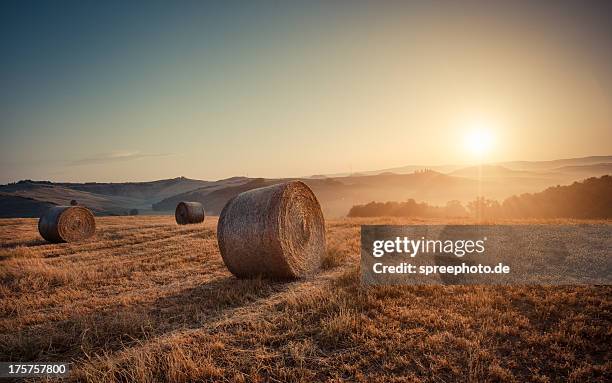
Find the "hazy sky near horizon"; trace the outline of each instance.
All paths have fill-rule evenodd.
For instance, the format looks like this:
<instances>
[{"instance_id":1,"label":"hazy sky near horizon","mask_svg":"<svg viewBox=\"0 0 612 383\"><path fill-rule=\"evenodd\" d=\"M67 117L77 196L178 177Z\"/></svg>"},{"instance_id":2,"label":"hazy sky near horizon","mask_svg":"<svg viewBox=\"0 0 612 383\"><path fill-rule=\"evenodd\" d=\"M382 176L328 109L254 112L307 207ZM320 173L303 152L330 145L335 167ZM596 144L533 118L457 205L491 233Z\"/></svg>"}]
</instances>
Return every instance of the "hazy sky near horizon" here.
<instances>
[{"instance_id":1,"label":"hazy sky near horizon","mask_svg":"<svg viewBox=\"0 0 612 383\"><path fill-rule=\"evenodd\" d=\"M477 160L465 146L465 138L475 126L490 132L493 141L482 161L537 160L612 154L612 1L578 1L496 2L487 1L375 2L290 2L186 2L3 1L0 5L0 183L29 178L62 181L138 181L183 176L202 179L217 179L240 175L267 177L300 176L387 168L411 164L469 164Z\"/></svg>"}]
</instances>

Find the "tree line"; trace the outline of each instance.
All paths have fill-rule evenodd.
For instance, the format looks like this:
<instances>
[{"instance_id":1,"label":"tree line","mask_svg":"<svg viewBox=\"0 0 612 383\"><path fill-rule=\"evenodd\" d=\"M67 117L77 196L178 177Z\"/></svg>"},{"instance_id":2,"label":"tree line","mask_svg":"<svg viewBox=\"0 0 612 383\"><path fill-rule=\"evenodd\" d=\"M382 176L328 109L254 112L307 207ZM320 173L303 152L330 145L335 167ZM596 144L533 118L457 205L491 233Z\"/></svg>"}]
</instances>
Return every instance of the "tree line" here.
<instances>
[{"instance_id":1,"label":"tree line","mask_svg":"<svg viewBox=\"0 0 612 383\"><path fill-rule=\"evenodd\" d=\"M550 187L541 192L535 193L528 193L512 196L506 199L501 203L495 200L479 197L464 206L460 201L450 201L444 206L435 206L409 199L403 202L371 202L367 204L353 206L348 213L348 217L373 217L382 216L405 217L432 217L436 218L455 217L473 217L486 219L495 218L612 218L612 176L606 176L589 178L581 182L575 182L571 185Z\"/></svg>"}]
</instances>

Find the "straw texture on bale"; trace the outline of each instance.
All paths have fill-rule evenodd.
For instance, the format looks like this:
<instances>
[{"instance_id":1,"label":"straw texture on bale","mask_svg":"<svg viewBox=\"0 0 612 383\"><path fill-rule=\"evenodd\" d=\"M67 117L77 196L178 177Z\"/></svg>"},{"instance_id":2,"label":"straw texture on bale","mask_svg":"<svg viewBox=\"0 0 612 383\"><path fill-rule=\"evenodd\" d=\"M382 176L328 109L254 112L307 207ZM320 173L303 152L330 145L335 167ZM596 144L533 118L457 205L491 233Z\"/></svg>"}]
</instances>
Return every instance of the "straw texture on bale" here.
<instances>
[{"instance_id":1,"label":"straw texture on bale","mask_svg":"<svg viewBox=\"0 0 612 383\"><path fill-rule=\"evenodd\" d=\"M178 204L176 208L175 213L176 222L180 225L200 223L204 221L205 217L204 209L202 204L198 202L189 202L183 201Z\"/></svg>"},{"instance_id":2,"label":"straw texture on bale","mask_svg":"<svg viewBox=\"0 0 612 383\"><path fill-rule=\"evenodd\" d=\"M230 271L238 277L262 276L277 279L291 279L313 275L319 267L325 251L325 227L323 215L317 198L307 185L299 181L293 181L287 183L279 184L243 192L229 201L222 210L218 223L217 232L218 243L223 260Z\"/></svg>"},{"instance_id":3,"label":"straw texture on bale","mask_svg":"<svg viewBox=\"0 0 612 383\"><path fill-rule=\"evenodd\" d=\"M95 232L95 219L91 211L84 207L80 206L56 206L51 208L39 219L38 226L39 232L44 239L50 242L58 243L63 242L73 242L83 240L92 236Z\"/></svg>"}]
</instances>

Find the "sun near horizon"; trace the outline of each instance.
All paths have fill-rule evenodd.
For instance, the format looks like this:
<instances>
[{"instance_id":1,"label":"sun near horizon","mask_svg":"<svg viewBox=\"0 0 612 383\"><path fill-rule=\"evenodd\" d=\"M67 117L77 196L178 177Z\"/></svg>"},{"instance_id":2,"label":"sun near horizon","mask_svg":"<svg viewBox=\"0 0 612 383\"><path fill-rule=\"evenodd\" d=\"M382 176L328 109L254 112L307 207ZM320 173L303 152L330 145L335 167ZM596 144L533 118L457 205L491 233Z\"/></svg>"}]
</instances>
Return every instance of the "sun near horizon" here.
<instances>
[{"instance_id":1,"label":"sun near horizon","mask_svg":"<svg viewBox=\"0 0 612 383\"><path fill-rule=\"evenodd\" d=\"M465 149L470 159L476 160L478 163L487 162L487 156L493 151L495 143L495 129L493 123L481 120L477 120L468 125L464 138L464 143Z\"/></svg>"},{"instance_id":2,"label":"sun near horizon","mask_svg":"<svg viewBox=\"0 0 612 383\"><path fill-rule=\"evenodd\" d=\"M272 178L386 169L408 165L438 165L571 158L612 154L612 57L610 25L605 3L529 2L462 2L386 4L383 8L364 3L236 4L196 2L171 9L165 4L122 4L120 14L104 3L67 2L61 9L52 2L29 7L16 2L5 6L0 18L4 56L0 66L0 183L29 179L60 181L142 181L182 176L210 180L245 175Z\"/></svg>"}]
</instances>

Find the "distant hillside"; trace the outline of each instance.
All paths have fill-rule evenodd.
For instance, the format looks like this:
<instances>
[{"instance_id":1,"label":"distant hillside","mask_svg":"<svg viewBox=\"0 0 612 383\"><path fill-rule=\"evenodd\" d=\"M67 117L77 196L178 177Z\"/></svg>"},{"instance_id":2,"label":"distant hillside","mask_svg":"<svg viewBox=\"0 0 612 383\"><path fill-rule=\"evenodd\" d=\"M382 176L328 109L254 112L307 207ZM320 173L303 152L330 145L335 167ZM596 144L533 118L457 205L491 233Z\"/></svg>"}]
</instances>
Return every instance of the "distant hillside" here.
<instances>
[{"instance_id":1,"label":"distant hillside","mask_svg":"<svg viewBox=\"0 0 612 383\"><path fill-rule=\"evenodd\" d=\"M174 211L177 204L181 201L190 201L201 202L204 206L207 214L218 215L227 201L241 192L281 182L281 180L267 180L261 178L257 179L247 179L246 182L237 182L226 184L218 184L206 186L198 189L166 198L157 203L153 204L152 208L156 211Z\"/></svg>"},{"instance_id":2,"label":"distant hillside","mask_svg":"<svg viewBox=\"0 0 612 383\"><path fill-rule=\"evenodd\" d=\"M565 186L551 187L541 192L532 194L527 193L519 196L514 196L505 200L501 206L501 214L508 217L526 218L530 217L545 218L612 218L612 176L607 175L600 178L591 178Z\"/></svg>"},{"instance_id":3,"label":"distant hillside","mask_svg":"<svg viewBox=\"0 0 612 383\"><path fill-rule=\"evenodd\" d=\"M462 168L454 171L448 174L455 176L475 178L480 177L480 176L489 178L494 177L536 177L541 176L537 173L520 170L513 170L503 166L497 165L484 165L480 167L476 166Z\"/></svg>"},{"instance_id":4,"label":"distant hillside","mask_svg":"<svg viewBox=\"0 0 612 383\"><path fill-rule=\"evenodd\" d=\"M55 205L66 205L70 204L71 200L75 200L81 205L88 207L96 213L104 215L115 214L122 214L128 207L139 205L140 201L132 198L114 196L114 197L96 194L72 189L54 184L46 183L24 182L0 186L0 190L4 195L8 195L16 197L23 197L40 202L49 203ZM0 214L5 214L5 212L0 212Z\"/></svg>"},{"instance_id":5,"label":"distant hillside","mask_svg":"<svg viewBox=\"0 0 612 383\"><path fill-rule=\"evenodd\" d=\"M612 174L612 163L604 163L596 162L612 158L612 156L595 156L582 158L547 161L519 161L493 165L485 164L480 168L475 166L458 169L448 174L455 176L469 178L482 181L482 195L497 199L502 199L514 194L519 194L529 192L536 192L552 185L568 184L591 177L598 177L608 174Z\"/></svg>"},{"instance_id":6,"label":"distant hillside","mask_svg":"<svg viewBox=\"0 0 612 383\"><path fill-rule=\"evenodd\" d=\"M409 174L426 169L432 170L441 173L448 173L462 167L458 165L407 165L404 166L389 168L349 173L341 173L321 175L312 176L312 178L328 177L333 178L355 176L369 176L387 173L400 174Z\"/></svg>"},{"instance_id":7,"label":"distant hillside","mask_svg":"<svg viewBox=\"0 0 612 383\"><path fill-rule=\"evenodd\" d=\"M218 215L226 203L232 198L242 192L283 182L289 181L291 179L269 179L257 178L255 179L248 179L248 182L235 182L232 184L209 186L168 198L161 201L153 205L153 209L157 211L174 211L174 210L179 201L193 201L202 202L208 215ZM343 184L334 180L333 179L302 179L303 182L310 186L317 195L324 209L327 207L326 202L330 202L342 195Z\"/></svg>"},{"instance_id":8,"label":"distant hillside","mask_svg":"<svg viewBox=\"0 0 612 383\"><path fill-rule=\"evenodd\" d=\"M351 217L379 217L386 216L409 217L460 217L469 215L479 218L487 219L504 218L560 218L607 219L612 218L612 176L606 175L599 178L591 178L565 186L550 187L543 191L535 193L526 193L509 197L501 205L498 201L482 198L477 198L466 204L467 209L458 201L450 201L443 207L433 206L423 202L419 203L412 199L405 201L370 202L366 204L353 206L347 215Z\"/></svg>"},{"instance_id":9,"label":"distant hillside","mask_svg":"<svg viewBox=\"0 0 612 383\"><path fill-rule=\"evenodd\" d=\"M591 156L587 157L544 161L514 161L501 163L497 164L511 169L520 170L551 170L571 166L577 166L592 165L604 163L612 163L612 156Z\"/></svg>"},{"instance_id":10,"label":"distant hillside","mask_svg":"<svg viewBox=\"0 0 612 383\"><path fill-rule=\"evenodd\" d=\"M537 172L544 177L551 176L546 172L555 172L560 181L567 181L568 177L575 176L576 172L572 171L571 167L578 166L582 166L608 164L612 163L612 156L588 156L590 157L575 158L544 161L512 161L508 162L484 164L483 167L502 167L510 171L524 171ZM408 174L425 169L432 170L441 173L452 175L465 176L459 173L474 166L468 167L450 164L446 165L434 165L422 164L420 165L411 165L367 171L360 171L358 175L376 175L385 173L404 174ZM611 172L601 173L601 168L593 167L590 172L586 167L581 174L585 177L599 176L603 174L608 174ZM314 178L319 178L325 176L334 178L352 176L357 174L342 173L340 174L332 174L311 176ZM562 174L565 170L569 170L567 174Z\"/></svg>"},{"instance_id":11,"label":"distant hillside","mask_svg":"<svg viewBox=\"0 0 612 383\"><path fill-rule=\"evenodd\" d=\"M478 195L499 200L515 195L537 192L554 185L567 184L612 172L612 155L550 161L522 161L483 165L480 173L477 167L442 166L438 167L409 166L372 172L362 172L344 176L329 176L321 175L299 178L313 189L321 204L324 214L328 217L345 216L352 206L377 201L403 201L413 199L440 206L450 200L471 201ZM237 177L214 181L195 180L181 177L171 179L146 182L104 183L55 183L44 181L26 181L0 186L0 192L10 197L22 197L28 200L15 199L14 204L22 207L13 209L7 198L0 208L0 216L37 216L41 206L48 204L67 204L73 199L90 208L98 215L127 214L132 209L138 209L140 214L172 214L177 203L182 200L202 202L209 216L219 214L225 203L234 196L244 191L289 180Z\"/></svg>"},{"instance_id":12,"label":"distant hillside","mask_svg":"<svg viewBox=\"0 0 612 383\"><path fill-rule=\"evenodd\" d=\"M4 203L0 208L0 217L35 217L40 216L41 206L66 205L72 200L76 200L79 204L90 208L96 215L126 215L133 209L144 211L151 209L151 204L169 196L195 189L204 185L212 184L208 181L193 180L182 177L172 179L147 182L111 183L54 183L47 181L35 181L27 180L0 186L0 192L5 196ZM12 207L13 202L17 207Z\"/></svg>"},{"instance_id":13,"label":"distant hillside","mask_svg":"<svg viewBox=\"0 0 612 383\"><path fill-rule=\"evenodd\" d=\"M432 171L409 174L397 174L365 175L331 178L304 178L300 180L307 184L313 190L320 202L325 215L334 217L346 215L351 206L358 203L364 203L375 198L395 198L404 199L414 196L418 198L438 201L445 198L451 193L458 194L465 198L472 197L477 190L476 183L471 180L449 176ZM202 188L165 199L153 205L153 209L157 211L173 211L177 203L182 200L197 201L203 204L208 214L218 215L227 201L241 192L290 180L291 179L250 179L249 181L238 185L219 187L206 186Z\"/></svg>"},{"instance_id":14,"label":"distant hillside","mask_svg":"<svg viewBox=\"0 0 612 383\"><path fill-rule=\"evenodd\" d=\"M554 169L552 170L557 172L577 174L584 175L595 176L599 176L608 174L612 174L612 163L597 163L599 164L584 165L580 165L566 166Z\"/></svg>"},{"instance_id":15,"label":"distant hillside","mask_svg":"<svg viewBox=\"0 0 612 383\"><path fill-rule=\"evenodd\" d=\"M56 185L65 187L70 189L84 191L97 194L105 195L126 197L149 201L158 201L164 198L199 188L209 184L212 182L199 180L190 179L183 177L176 177L178 178L146 182L105 183L57 183Z\"/></svg>"},{"instance_id":16,"label":"distant hillside","mask_svg":"<svg viewBox=\"0 0 612 383\"><path fill-rule=\"evenodd\" d=\"M55 205L52 203L41 201L31 198L22 197L4 193L0 193L0 218L12 218L16 217L31 218L39 217L48 209Z\"/></svg>"}]
</instances>

